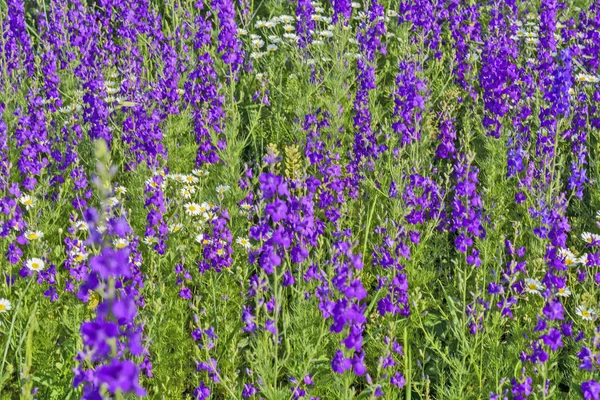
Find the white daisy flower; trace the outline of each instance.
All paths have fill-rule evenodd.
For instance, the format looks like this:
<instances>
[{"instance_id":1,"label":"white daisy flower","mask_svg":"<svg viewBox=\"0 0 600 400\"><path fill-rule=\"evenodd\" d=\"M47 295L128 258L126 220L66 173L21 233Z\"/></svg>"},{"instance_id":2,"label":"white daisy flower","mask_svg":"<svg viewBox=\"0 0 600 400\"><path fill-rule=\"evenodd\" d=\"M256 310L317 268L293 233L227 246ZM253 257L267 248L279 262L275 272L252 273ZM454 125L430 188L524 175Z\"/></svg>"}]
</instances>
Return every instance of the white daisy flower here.
<instances>
[{"instance_id":1,"label":"white daisy flower","mask_svg":"<svg viewBox=\"0 0 600 400\"><path fill-rule=\"evenodd\" d=\"M538 280L530 278L526 278L525 281L525 288L528 293L541 294L539 293L545 289L545 288L543 284Z\"/></svg>"},{"instance_id":2,"label":"white daisy flower","mask_svg":"<svg viewBox=\"0 0 600 400\"><path fill-rule=\"evenodd\" d=\"M584 253L577 259L577 263L580 265L586 265L588 260L588 253Z\"/></svg>"},{"instance_id":3,"label":"white daisy flower","mask_svg":"<svg viewBox=\"0 0 600 400\"><path fill-rule=\"evenodd\" d=\"M33 197L29 195L24 195L20 197L19 202L25 206L27 210L34 206L35 201Z\"/></svg>"},{"instance_id":4,"label":"white daisy flower","mask_svg":"<svg viewBox=\"0 0 600 400\"><path fill-rule=\"evenodd\" d=\"M186 181L185 179L185 175L179 174L174 174L176 175L172 175L172 179L179 183L185 183Z\"/></svg>"},{"instance_id":5,"label":"white daisy flower","mask_svg":"<svg viewBox=\"0 0 600 400\"><path fill-rule=\"evenodd\" d=\"M596 314L594 309L590 307L589 308L583 305L579 305L576 309L576 314L580 316L583 320L592 320Z\"/></svg>"},{"instance_id":6,"label":"white daisy flower","mask_svg":"<svg viewBox=\"0 0 600 400\"><path fill-rule=\"evenodd\" d=\"M192 175L185 175L184 178L184 182L188 183L189 184L194 184L198 182L198 178L196 176Z\"/></svg>"},{"instance_id":7,"label":"white daisy flower","mask_svg":"<svg viewBox=\"0 0 600 400\"><path fill-rule=\"evenodd\" d=\"M190 199L192 195L192 193L188 190L186 188L182 188L180 191L180 195L185 199Z\"/></svg>"},{"instance_id":8,"label":"white daisy flower","mask_svg":"<svg viewBox=\"0 0 600 400\"><path fill-rule=\"evenodd\" d=\"M185 209L185 210L188 215L195 216L200 215L202 211L201 210L200 205L199 205L195 203L187 203L184 205Z\"/></svg>"},{"instance_id":9,"label":"white daisy flower","mask_svg":"<svg viewBox=\"0 0 600 400\"><path fill-rule=\"evenodd\" d=\"M158 188L159 186L160 185L151 178L148 178L145 182L146 185L151 187L154 188Z\"/></svg>"},{"instance_id":10,"label":"white daisy flower","mask_svg":"<svg viewBox=\"0 0 600 400\"><path fill-rule=\"evenodd\" d=\"M277 44L282 42L282 40L279 36L273 35L269 35L271 36L268 36L269 41L273 43L273 44Z\"/></svg>"},{"instance_id":11,"label":"white daisy flower","mask_svg":"<svg viewBox=\"0 0 600 400\"><path fill-rule=\"evenodd\" d=\"M596 214L596 219L599 220L600 220L600 210L598 210Z\"/></svg>"},{"instance_id":12,"label":"white daisy flower","mask_svg":"<svg viewBox=\"0 0 600 400\"><path fill-rule=\"evenodd\" d=\"M575 265L578 264L578 258L569 250L564 248L560 248L559 251L559 255L564 261L567 266Z\"/></svg>"},{"instance_id":13,"label":"white daisy flower","mask_svg":"<svg viewBox=\"0 0 600 400\"><path fill-rule=\"evenodd\" d=\"M255 60L257 60L263 57L266 53L262 52L252 52L250 55L251 58Z\"/></svg>"},{"instance_id":14,"label":"white daisy flower","mask_svg":"<svg viewBox=\"0 0 600 400\"><path fill-rule=\"evenodd\" d=\"M254 27L258 29L265 28L266 26L266 21L260 20L259 20L255 23Z\"/></svg>"},{"instance_id":15,"label":"white daisy flower","mask_svg":"<svg viewBox=\"0 0 600 400\"><path fill-rule=\"evenodd\" d=\"M292 41L297 41L298 39L297 35L293 33L286 33L282 36L286 39Z\"/></svg>"},{"instance_id":16,"label":"white daisy flower","mask_svg":"<svg viewBox=\"0 0 600 400\"><path fill-rule=\"evenodd\" d=\"M263 47L265 43L264 42L262 39L255 39L251 42L254 48L259 49Z\"/></svg>"},{"instance_id":17,"label":"white daisy flower","mask_svg":"<svg viewBox=\"0 0 600 400\"><path fill-rule=\"evenodd\" d=\"M265 25L266 28L272 28L276 26L277 25L277 21L273 20L270 20L266 22Z\"/></svg>"},{"instance_id":18,"label":"white daisy flower","mask_svg":"<svg viewBox=\"0 0 600 400\"><path fill-rule=\"evenodd\" d=\"M115 193L121 195L127 193L127 189L123 186L119 186L115 188Z\"/></svg>"},{"instance_id":19,"label":"white daisy flower","mask_svg":"<svg viewBox=\"0 0 600 400\"><path fill-rule=\"evenodd\" d=\"M33 259L29 259L26 263L26 267L31 270L34 271L41 271L44 269L45 265L44 261L42 259L38 258L31 258Z\"/></svg>"},{"instance_id":20,"label":"white daisy flower","mask_svg":"<svg viewBox=\"0 0 600 400\"><path fill-rule=\"evenodd\" d=\"M586 83L598 83L600 80L598 77L592 75L580 73L581 74L577 74L576 77L577 82Z\"/></svg>"},{"instance_id":21,"label":"white daisy flower","mask_svg":"<svg viewBox=\"0 0 600 400\"><path fill-rule=\"evenodd\" d=\"M238 36L243 36L247 35L248 31L246 29L238 28L237 32Z\"/></svg>"},{"instance_id":22,"label":"white daisy flower","mask_svg":"<svg viewBox=\"0 0 600 400\"><path fill-rule=\"evenodd\" d=\"M202 215L205 220L210 221L215 220L217 217L216 213L212 212L213 211L210 211L203 213L203 215Z\"/></svg>"},{"instance_id":23,"label":"white daisy flower","mask_svg":"<svg viewBox=\"0 0 600 400\"><path fill-rule=\"evenodd\" d=\"M291 16L287 15L283 15L279 17L279 21L283 23L288 24L294 21L294 18Z\"/></svg>"},{"instance_id":24,"label":"white daisy flower","mask_svg":"<svg viewBox=\"0 0 600 400\"><path fill-rule=\"evenodd\" d=\"M557 296L565 297L569 297L571 294L570 288L564 287L562 288L557 289Z\"/></svg>"},{"instance_id":25,"label":"white daisy flower","mask_svg":"<svg viewBox=\"0 0 600 400\"><path fill-rule=\"evenodd\" d=\"M333 32L326 30L324 31L319 32L319 35L322 37L329 38L333 37Z\"/></svg>"},{"instance_id":26,"label":"white daisy flower","mask_svg":"<svg viewBox=\"0 0 600 400\"><path fill-rule=\"evenodd\" d=\"M25 232L25 237L29 240L36 240L42 238L44 235L44 233L40 231L36 230L34 231L29 230Z\"/></svg>"},{"instance_id":27,"label":"white daisy flower","mask_svg":"<svg viewBox=\"0 0 600 400\"><path fill-rule=\"evenodd\" d=\"M129 245L129 241L125 239L121 238L119 238L114 240L114 244L115 248L119 249L123 249L127 247Z\"/></svg>"},{"instance_id":28,"label":"white daisy flower","mask_svg":"<svg viewBox=\"0 0 600 400\"><path fill-rule=\"evenodd\" d=\"M249 211L252 207L252 205L247 203L243 203L239 206L245 211Z\"/></svg>"},{"instance_id":29,"label":"white daisy flower","mask_svg":"<svg viewBox=\"0 0 600 400\"><path fill-rule=\"evenodd\" d=\"M387 16L391 18L399 16L398 15L398 13L394 10L390 10L392 9L388 10L387 11Z\"/></svg>"},{"instance_id":30,"label":"white daisy flower","mask_svg":"<svg viewBox=\"0 0 600 400\"><path fill-rule=\"evenodd\" d=\"M599 235L588 232L584 232L581 236L584 241L590 244L600 241L600 237Z\"/></svg>"},{"instance_id":31,"label":"white daisy flower","mask_svg":"<svg viewBox=\"0 0 600 400\"><path fill-rule=\"evenodd\" d=\"M267 51L272 53L275 52L278 48L279 47L274 44L269 44L266 49L267 49Z\"/></svg>"},{"instance_id":32,"label":"white daisy flower","mask_svg":"<svg viewBox=\"0 0 600 400\"><path fill-rule=\"evenodd\" d=\"M85 261L88 257L88 254L80 252L77 252L72 255L73 259L77 262L81 262Z\"/></svg>"},{"instance_id":33,"label":"white daisy flower","mask_svg":"<svg viewBox=\"0 0 600 400\"><path fill-rule=\"evenodd\" d=\"M211 203L203 202L203 203L199 205L199 213L205 213L209 211L214 205Z\"/></svg>"},{"instance_id":34,"label":"white daisy flower","mask_svg":"<svg viewBox=\"0 0 600 400\"><path fill-rule=\"evenodd\" d=\"M0 298L0 313L3 313L11 310L12 308L12 306L9 300L2 298Z\"/></svg>"},{"instance_id":35,"label":"white daisy flower","mask_svg":"<svg viewBox=\"0 0 600 400\"><path fill-rule=\"evenodd\" d=\"M183 224L179 223L177 223L173 225L169 228L169 230L172 234L173 233L179 232L182 228L183 230Z\"/></svg>"},{"instance_id":36,"label":"white daisy flower","mask_svg":"<svg viewBox=\"0 0 600 400\"><path fill-rule=\"evenodd\" d=\"M195 239L196 241L201 244L205 245L210 244L210 239L203 237L205 236L201 233L195 237Z\"/></svg>"},{"instance_id":37,"label":"white daisy flower","mask_svg":"<svg viewBox=\"0 0 600 400\"><path fill-rule=\"evenodd\" d=\"M479 59L479 55L475 52L470 52L472 53L468 53L466 58L468 62L472 62L471 63L475 62Z\"/></svg>"},{"instance_id":38,"label":"white daisy flower","mask_svg":"<svg viewBox=\"0 0 600 400\"><path fill-rule=\"evenodd\" d=\"M295 27L294 26L290 24L287 24L283 26L284 31L288 33L294 32L295 31Z\"/></svg>"},{"instance_id":39,"label":"white daisy flower","mask_svg":"<svg viewBox=\"0 0 600 400\"><path fill-rule=\"evenodd\" d=\"M357 2L352 2L351 5L352 8L357 9L361 8L361 4Z\"/></svg>"},{"instance_id":40,"label":"white daisy flower","mask_svg":"<svg viewBox=\"0 0 600 400\"><path fill-rule=\"evenodd\" d=\"M193 194L196 193L197 189L197 187L192 185L185 185L183 188Z\"/></svg>"},{"instance_id":41,"label":"white daisy flower","mask_svg":"<svg viewBox=\"0 0 600 400\"><path fill-rule=\"evenodd\" d=\"M320 7L315 7L314 10L316 13L323 13L325 12L324 8Z\"/></svg>"},{"instance_id":42,"label":"white daisy flower","mask_svg":"<svg viewBox=\"0 0 600 400\"><path fill-rule=\"evenodd\" d=\"M143 239L144 243L148 245L154 245L158 243L158 238L157 238L154 236L148 236Z\"/></svg>"},{"instance_id":43,"label":"white daisy flower","mask_svg":"<svg viewBox=\"0 0 600 400\"><path fill-rule=\"evenodd\" d=\"M246 238L239 237L236 239L236 243L239 244L247 249L248 249L252 246L251 245L250 241Z\"/></svg>"},{"instance_id":44,"label":"white daisy flower","mask_svg":"<svg viewBox=\"0 0 600 400\"><path fill-rule=\"evenodd\" d=\"M115 197L109 197L106 202L109 207L114 207L118 205L119 204L119 200Z\"/></svg>"},{"instance_id":45,"label":"white daisy flower","mask_svg":"<svg viewBox=\"0 0 600 400\"><path fill-rule=\"evenodd\" d=\"M217 186L216 189L217 194L222 195L229 190L230 190L230 186L226 185L219 185L221 186Z\"/></svg>"}]
</instances>

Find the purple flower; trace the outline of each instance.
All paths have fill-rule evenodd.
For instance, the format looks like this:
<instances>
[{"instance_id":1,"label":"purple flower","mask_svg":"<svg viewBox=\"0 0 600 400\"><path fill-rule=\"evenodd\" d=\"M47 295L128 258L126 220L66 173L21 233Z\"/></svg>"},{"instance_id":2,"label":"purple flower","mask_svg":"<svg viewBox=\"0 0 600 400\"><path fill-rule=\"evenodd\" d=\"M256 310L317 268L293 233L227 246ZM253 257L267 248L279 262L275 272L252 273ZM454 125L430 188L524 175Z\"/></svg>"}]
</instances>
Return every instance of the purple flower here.
<instances>
[{"instance_id":1,"label":"purple flower","mask_svg":"<svg viewBox=\"0 0 600 400\"><path fill-rule=\"evenodd\" d=\"M146 396L146 391L139 386L139 369L136 364L129 360L125 360L121 361L117 360L112 360L111 364L101 366L96 372L96 376L99 384L107 383L108 392L115 394L119 389L122 392L133 392L138 396Z\"/></svg>"},{"instance_id":2,"label":"purple flower","mask_svg":"<svg viewBox=\"0 0 600 400\"><path fill-rule=\"evenodd\" d=\"M582 383L581 389L586 400L599 400L600 398L600 383L599 383L592 379L592 380L587 381Z\"/></svg>"},{"instance_id":3,"label":"purple flower","mask_svg":"<svg viewBox=\"0 0 600 400\"><path fill-rule=\"evenodd\" d=\"M352 363L352 359L345 358L341 350L337 350L331 364L333 371L339 374L343 374L346 371L351 369L353 364Z\"/></svg>"},{"instance_id":4,"label":"purple flower","mask_svg":"<svg viewBox=\"0 0 600 400\"><path fill-rule=\"evenodd\" d=\"M101 254L90 259L90 268L95 272L99 274L102 279L107 279L121 276L125 278L129 278L132 276L129 266L129 252L125 249L114 250L108 247L103 249Z\"/></svg>"},{"instance_id":5,"label":"purple flower","mask_svg":"<svg viewBox=\"0 0 600 400\"><path fill-rule=\"evenodd\" d=\"M551 328L548 334L544 335L543 334L540 338L544 341L544 344L548 346L554 351L556 351L559 347L563 347L562 338L562 336L559 330L554 328Z\"/></svg>"},{"instance_id":6,"label":"purple flower","mask_svg":"<svg viewBox=\"0 0 600 400\"><path fill-rule=\"evenodd\" d=\"M396 374L390 378L390 383L395 386L401 389L405 385L406 381L404 377L400 372L396 372Z\"/></svg>"}]
</instances>

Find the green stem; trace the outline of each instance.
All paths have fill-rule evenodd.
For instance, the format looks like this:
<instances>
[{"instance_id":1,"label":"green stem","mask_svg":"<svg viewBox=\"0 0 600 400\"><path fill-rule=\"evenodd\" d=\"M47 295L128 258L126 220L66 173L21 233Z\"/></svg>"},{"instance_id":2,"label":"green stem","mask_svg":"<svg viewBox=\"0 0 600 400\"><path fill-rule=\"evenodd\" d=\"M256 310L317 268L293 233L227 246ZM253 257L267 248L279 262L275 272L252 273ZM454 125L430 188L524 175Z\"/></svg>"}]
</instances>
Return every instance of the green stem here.
<instances>
[{"instance_id":1,"label":"green stem","mask_svg":"<svg viewBox=\"0 0 600 400\"><path fill-rule=\"evenodd\" d=\"M23 299L29 288L34 280L35 279L31 278L25 289L21 294L18 301L17 305L13 313L12 319L6 344L4 350L3 354L2 363L0 367L0 377L2 377L4 372L4 368L8 351L12 337L15 323L17 315L19 314L19 310L22 303ZM0 390L1 392L3 382L0 382Z\"/></svg>"}]
</instances>

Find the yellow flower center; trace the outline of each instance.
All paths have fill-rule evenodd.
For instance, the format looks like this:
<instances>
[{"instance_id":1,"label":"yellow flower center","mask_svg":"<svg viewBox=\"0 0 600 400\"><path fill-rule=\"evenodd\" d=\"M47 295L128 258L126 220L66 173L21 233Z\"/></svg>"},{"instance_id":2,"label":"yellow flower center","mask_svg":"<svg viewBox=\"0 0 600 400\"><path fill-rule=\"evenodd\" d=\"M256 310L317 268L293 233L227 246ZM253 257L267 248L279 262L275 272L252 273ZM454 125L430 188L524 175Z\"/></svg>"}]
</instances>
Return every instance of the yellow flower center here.
<instances>
[{"instance_id":1,"label":"yellow flower center","mask_svg":"<svg viewBox=\"0 0 600 400\"><path fill-rule=\"evenodd\" d=\"M33 240L38 239L39 236L35 233L30 233L32 234L29 234L27 238L30 240Z\"/></svg>"},{"instance_id":2,"label":"yellow flower center","mask_svg":"<svg viewBox=\"0 0 600 400\"><path fill-rule=\"evenodd\" d=\"M26 199L24 202L25 205L32 205L33 203L34 202L30 199Z\"/></svg>"},{"instance_id":3,"label":"yellow flower center","mask_svg":"<svg viewBox=\"0 0 600 400\"><path fill-rule=\"evenodd\" d=\"M532 283L533 284L529 284L529 286L528 286L530 290L537 290L538 288L536 284Z\"/></svg>"},{"instance_id":4,"label":"yellow flower center","mask_svg":"<svg viewBox=\"0 0 600 400\"><path fill-rule=\"evenodd\" d=\"M0 311L2 311L6 310L6 306L5 305L0 303Z\"/></svg>"},{"instance_id":5,"label":"yellow flower center","mask_svg":"<svg viewBox=\"0 0 600 400\"><path fill-rule=\"evenodd\" d=\"M40 264L38 263L32 263L31 265L32 269L36 270L40 268Z\"/></svg>"},{"instance_id":6,"label":"yellow flower center","mask_svg":"<svg viewBox=\"0 0 600 400\"><path fill-rule=\"evenodd\" d=\"M568 258L565 259L565 264L568 266L573 264L574 263L573 260L572 260Z\"/></svg>"},{"instance_id":7,"label":"yellow flower center","mask_svg":"<svg viewBox=\"0 0 600 400\"><path fill-rule=\"evenodd\" d=\"M79 261L83 261L84 259L84 258L83 254L80 254L76 256L75 260L79 262Z\"/></svg>"},{"instance_id":8,"label":"yellow flower center","mask_svg":"<svg viewBox=\"0 0 600 400\"><path fill-rule=\"evenodd\" d=\"M193 212L196 211L196 207L195 206L191 206L190 205L189 210Z\"/></svg>"},{"instance_id":9,"label":"yellow flower center","mask_svg":"<svg viewBox=\"0 0 600 400\"><path fill-rule=\"evenodd\" d=\"M173 228L173 232L178 232L181 228L178 226L177 226Z\"/></svg>"},{"instance_id":10,"label":"yellow flower center","mask_svg":"<svg viewBox=\"0 0 600 400\"><path fill-rule=\"evenodd\" d=\"M589 311L585 310L583 311L582 312L582 316L585 317L589 317L590 315Z\"/></svg>"},{"instance_id":11,"label":"yellow flower center","mask_svg":"<svg viewBox=\"0 0 600 400\"><path fill-rule=\"evenodd\" d=\"M124 243L118 243L116 247L119 249L122 249L126 247L127 245Z\"/></svg>"}]
</instances>

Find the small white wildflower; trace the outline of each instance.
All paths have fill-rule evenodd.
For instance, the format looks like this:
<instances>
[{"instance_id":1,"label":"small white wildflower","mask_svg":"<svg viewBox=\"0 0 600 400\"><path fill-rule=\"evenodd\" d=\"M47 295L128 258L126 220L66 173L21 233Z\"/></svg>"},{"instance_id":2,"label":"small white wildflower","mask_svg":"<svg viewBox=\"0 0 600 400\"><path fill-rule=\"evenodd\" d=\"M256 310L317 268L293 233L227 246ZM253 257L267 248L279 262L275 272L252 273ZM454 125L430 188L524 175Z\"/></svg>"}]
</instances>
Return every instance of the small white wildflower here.
<instances>
[{"instance_id":1,"label":"small white wildflower","mask_svg":"<svg viewBox=\"0 0 600 400\"><path fill-rule=\"evenodd\" d=\"M239 244L247 249L249 249L251 246L250 241L246 238L239 237L236 239L236 243Z\"/></svg>"},{"instance_id":2,"label":"small white wildflower","mask_svg":"<svg viewBox=\"0 0 600 400\"><path fill-rule=\"evenodd\" d=\"M199 205L195 203L187 203L184 205L185 209L185 210L188 215L195 216L200 215L201 211L202 213L201 209L200 205Z\"/></svg>"},{"instance_id":3,"label":"small white wildflower","mask_svg":"<svg viewBox=\"0 0 600 400\"><path fill-rule=\"evenodd\" d=\"M171 233L175 233L183 229L183 224L179 223L176 223L169 227L169 230Z\"/></svg>"},{"instance_id":4,"label":"small white wildflower","mask_svg":"<svg viewBox=\"0 0 600 400\"><path fill-rule=\"evenodd\" d=\"M526 278L525 281L525 288L528 293L540 294L540 292L544 290L544 285L538 280L530 278Z\"/></svg>"},{"instance_id":5,"label":"small white wildflower","mask_svg":"<svg viewBox=\"0 0 600 400\"><path fill-rule=\"evenodd\" d=\"M11 310L12 308L11 302L9 300L2 298L0 298L0 313L3 313Z\"/></svg>"},{"instance_id":6,"label":"small white wildflower","mask_svg":"<svg viewBox=\"0 0 600 400\"><path fill-rule=\"evenodd\" d=\"M143 239L144 243L148 245L154 245L158 243L158 238L157 238L154 236L148 236Z\"/></svg>"},{"instance_id":7,"label":"small white wildflower","mask_svg":"<svg viewBox=\"0 0 600 400\"><path fill-rule=\"evenodd\" d=\"M29 230L25 232L25 237L29 240L36 240L41 238L44 236L43 232L37 230L33 231Z\"/></svg>"},{"instance_id":8,"label":"small white wildflower","mask_svg":"<svg viewBox=\"0 0 600 400\"><path fill-rule=\"evenodd\" d=\"M581 236L583 240L589 244L600 241L600 235L595 234L588 232L583 232Z\"/></svg>"},{"instance_id":9,"label":"small white wildflower","mask_svg":"<svg viewBox=\"0 0 600 400\"><path fill-rule=\"evenodd\" d=\"M590 307L589 308L583 305L579 305L576 309L576 314L580 316L583 320L592 320L596 314L594 309Z\"/></svg>"},{"instance_id":10,"label":"small white wildflower","mask_svg":"<svg viewBox=\"0 0 600 400\"><path fill-rule=\"evenodd\" d=\"M41 271L44 269L45 265L44 261L42 259L38 258L31 258L33 259L29 259L26 263L26 265L29 270L36 271Z\"/></svg>"},{"instance_id":11,"label":"small white wildflower","mask_svg":"<svg viewBox=\"0 0 600 400\"><path fill-rule=\"evenodd\" d=\"M119 238L115 240L114 243L115 248L119 249L123 249L127 247L129 245L129 241L125 239L121 238Z\"/></svg>"},{"instance_id":12,"label":"small white wildflower","mask_svg":"<svg viewBox=\"0 0 600 400\"><path fill-rule=\"evenodd\" d=\"M35 202L35 200L32 196L28 195L24 195L20 197L19 202L22 204L28 209L32 208Z\"/></svg>"}]
</instances>

